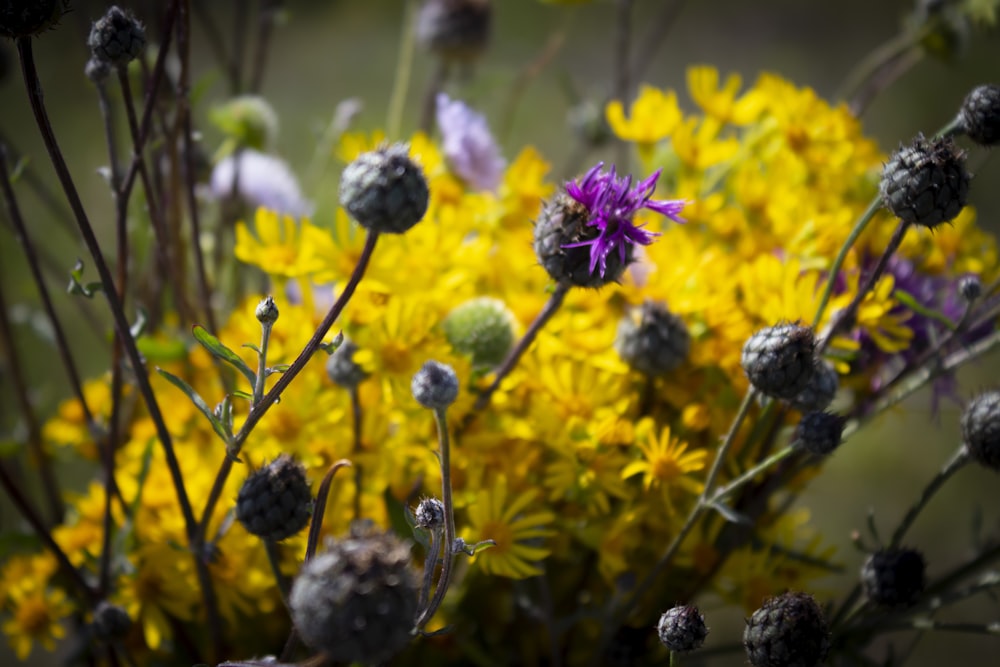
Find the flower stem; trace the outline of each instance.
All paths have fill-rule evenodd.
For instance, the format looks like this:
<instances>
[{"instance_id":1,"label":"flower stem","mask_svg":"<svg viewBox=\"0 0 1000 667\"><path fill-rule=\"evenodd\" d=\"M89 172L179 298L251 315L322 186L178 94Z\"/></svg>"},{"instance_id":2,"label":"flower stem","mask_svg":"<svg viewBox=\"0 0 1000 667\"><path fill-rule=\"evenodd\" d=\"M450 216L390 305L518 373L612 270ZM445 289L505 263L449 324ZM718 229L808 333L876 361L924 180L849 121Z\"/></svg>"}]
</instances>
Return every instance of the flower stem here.
<instances>
[{"instance_id":1,"label":"flower stem","mask_svg":"<svg viewBox=\"0 0 1000 667\"><path fill-rule=\"evenodd\" d=\"M462 433L472 422L477 414L483 410L489 405L492 396L506 377L511 372L518 362L521 356L525 353L544 326L558 310L562 304L570 288L569 284L559 283L545 305L516 346L511 350L497 371L493 382L485 389L481 391L471 411L467 414L458 428L456 435Z\"/></svg>"},{"instance_id":2,"label":"flower stem","mask_svg":"<svg viewBox=\"0 0 1000 667\"><path fill-rule=\"evenodd\" d=\"M361 451L362 443L362 406L356 385L350 389L350 396L352 412L352 434L353 438L352 451L352 456L357 457ZM362 515L362 467L355 461L354 468L355 491L353 500L354 510L354 520L360 519Z\"/></svg>"},{"instance_id":3,"label":"flower stem","mask_svg":"<svg viewBox=\"0 0 1000 667\"><path fill-rule=\"evenodd\" d=\"M225 483L232 469L233 459L239 452L252 430L268 410L277 400L290 383L302 370L320 346L328 332L347 304L364 274L372 255L379 235L375 232L369 232L359 260L343 291L326 315L313 335L294 361L248 415L240 430L234 438L231 447L233 456L226 456L223 460L205 505L197 533L199 544L203 544L216 505L221 497Z\"/></svg>"},{"instance_id":4,"label":"flower stem","mask_svg":"<svg viewBox=\"0 0 1000 667\"><path fill-rule=\"evenodd\" d=\"M416 622L416 627L419 631L430 621L442 602L449 586L455 556L454 547L456 536L450 469L450 441L445 408L434 408L434 414L439 442L439 453L442 481L442 500L445 516L442 571L430 603L420 614Z\"/></svg>"},{"instance_id":5,"label":"flower stem","mask_svg":"<svg viewBox=\"0 0 1000 667\"><path fill-rule=\"evenodd\" d=\"M414 22L418 5L415 0L407 0L402 25L402 31L399 41L399 52L391 96L387 107L386 134L390 141L398 140L401 132L402 121L412 70L415 42Z\"/></svg>"},{"instance_id":6,"label":"flower stem","mask_svg":"<svg viewBox=\"0 0 1000 667\"><path fill-rule=\"evenodd\" d=\"M44 104L41 83L35 66L31 37L20 37L17 42L22 73L31 107L42 138L89 252L94 262L112 314L116 331L122 341L140 391L161 444L183 516L203 595L212 636L221 642L222 628L211 580L203 556L196 548L197 523L187 493L172 439L152 389L141 354L132 335L112 278L51 126Z\"/></svg>"},{"instance_id":7,"label":"flower stem","mask_svg":"<svg viewBox=\"0 0 1000 667\"><path fill-rule=\"evenodd\" d=\"M267 354L270 337L273 326L273 322L261 322L261 340L260 349L258 357L258 368L251 404L251 411L255 410L264 395L264 390L267 374Z\"/></svg>"},{"instance_id":8,"label":"flower stem","mask_svg":"<svg viewBox=\"0 0 1000 667\"><path fill-rule=\"evenodd\" d=\"M889 544L889 548L895 548L899 547L907 531L930 500L951 476L963 467L969 460L966 447L962 444L947 462L935 475L924 488L919 498L909 509L894 532Z\"/></svg>"}]
</instances>

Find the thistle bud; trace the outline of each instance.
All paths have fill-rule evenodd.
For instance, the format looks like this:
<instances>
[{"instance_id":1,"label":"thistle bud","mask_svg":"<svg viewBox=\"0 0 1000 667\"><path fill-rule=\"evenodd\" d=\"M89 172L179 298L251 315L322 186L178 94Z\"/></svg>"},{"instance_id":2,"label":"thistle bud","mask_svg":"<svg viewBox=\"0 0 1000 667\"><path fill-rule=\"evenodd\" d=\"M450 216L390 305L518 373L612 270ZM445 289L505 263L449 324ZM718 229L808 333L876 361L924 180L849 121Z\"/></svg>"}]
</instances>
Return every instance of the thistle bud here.
<instances>
[{"instance_id":1,"label":"thistle bud","mask_svg":"<svg viewBox=\"0 0 1000 667\"><path fill-rule=\"evenodd\" d=\"M1000 391L990 391L978 395L969 402L961 418L961 427L963 439L970 458L985 467L1000 472Z\"/></svg>"},{"instance_id":2,"label":"thistle bud","mask_svg":"<svg viewBox=\"0 0 1000 667\"><path fill-rule=\"evenodd\" d=\"M394 144L374 151L363 153L346 167L342 174L339 191L340 203L360 225L373 232L390 233L404 233L422 219L426 212L429 201L429 189L421 168L409 158L407 145Z\"/></svg>"},{"instance_id":3,"label":"thistle bud","mask_svg":"<svg viewBox=\"0 0 1000 667\"><path fill-rule=\"evenodd\" d=\"M450 366L429 359L413 377L411 383L411 390L414 397L423 407L430 409L444 409L453 403L457 397L459 389L459 382L455 372Z\"/></svg>"},{"instance_id":4,"label":"thistle bud","mask_svg":"<svg viewBox=\"0 0 1000 667\"><path fill-rule=\"evenodd\" d=\"M820 456L828 455L834 451L841 443L844 428L846 421L842 416L827 412L818 411L804 414L796 428L791 440L792 446Z\"/></svg>"},{"instance_id":5,"label":"thistle bud","mask_svg":"<svg viewBox=\"0 0 1000 667\"><path fill-rule=\"evenodd\" d=\"M743 347L741 358L741 364L751 384L765 395L780 399L793 399L808 386L815 372L816 363L814 358L815 338L811 328L791 323L785 323L763 329L752 335Z\"/></svg>"},{"instance_id":6,"label":"thistle bud","mask_svg":"<svg viewBox=\"0 0 1000 667\"><path fill-rule=\"evenodd\" d=\"M68 0L6 0L0 3L0 36L13 39L37 35L55 26L68 7Z\"/></svg>"},{"instance_id":7,"label":"thistle bud","mask_svg":"<svg viewBox=\"0 0 1000 667\"><path fill-rule=\"evenodd\" d=\"M825 410L833 401L839 388L839 377L833 365L825 361L821 361L817 365L813 376L804 389L789 401L793 408L805 413Z\"/></svg>"},{"instance_id":8,"label":"thistle bud","mask_svg":"<svg viewBox=\"0 0 1000 667\"><path fill-rule=\"evenodd\" d=\"M94 58L106 62L115 68L126 65L138 56L146 46L145 28L137 19L117 6L111 6L104 16L94 23L88 39L88 43Z\"/></svg>"},{"instance_id":9,"label":"thistle bud","mask_svg":"<svg viewBox=\"0 0 1000 667\"><path fill-rule=\"evenodd\" d=\"M443 322L444 333L448 341L456 351L471 356L473 366L490 368L499 365L504 359L514 343L516 321L513 314L501 300L488 297L479 297L465 302L451 311Z\"/></svg>"},{"instance_id":10,"label":"thistle bud","mask_svg":"<svg viewBox=\"0 0 1000 667\"><path fill-rule=\"evenodd\" d=\"M606 270L603 275L590 270L590 250L585 246L573 245L597 237L599 232L589 224L590 212L584 205L565 194L559 193L545 202L534 228L534 249L539 262L556 282L583 287L598 287L617 281L633 258L632 245L626 245L624 262L617 253L608 254Z\"/></svg>"},{"instance_id":11,"label":"thistle bud","mask_svg":"<svg viewBox=\"0 0 1000 667\"><path fill-rule=\"evenodd\" d=\"M270 325L277 321L279 315L279 311L272 297L269 295L258 304L255 311L256 319L262 324Z\"/></svg>"},{"instance_id":12,"label":"thistle bud","mask_svg":"<svg viewBox=\"0 0 1000 667\"><path fill-rule=\"evenodd\" d=\"M614 346L621 358L633 368L651 377L661 376L677 368L687 359L690 350L691 338L686 324L680 317L669 311L664 304L646 300L640 307L630 309L619 322Z\"/></svg>"},{"instance_id":13,"label":"thistle bud","mask_svg":"<svg viewBox=\"0 0 1000 667\"><path fill-rule=\"evenodd\" d=\"M95 637L102 641L109 642L123 639L128 633L132 626L132 621L126 610L122 607L102 600L94 610L92 627Z\"/></svg>"},{"instance_id":14,"label":"thistle bud","mask_svg":"<svg viewBox=\"0 0 1000 667\"><path fill-rule=\"evenodd\" d=\"M422 6L417 17L416 26L417 40L429 50L446 60L457 61L465 61L477 58L485 49L489 41L492 19L492 0L427 0Z\"/></svg>"},{"instance_id":15,"label":"thistle bud","mask_svg":"<svg viewBox=\"0 0 1000 667\"><path fill-rule=\"evenodd\" d=\"M982 293L982 283L979 277L975 275L962 276L958 283L958 291L963 300L969 303L973 303L981 297Z\"/></svg>"},{"instance_id":16,"label":"thistle bud","mask_svg":"<svg viewBox=\"0 0 1000 667\"><path fill-rule=\"evenodd\" d=\"M445 521L445 512L443 503L439 500L435 498L424 498L418 505L414 514L415 520L415 524L419 527L431 530L444 527Z\"/></svg>"},{"instance_id":17,"label":"thistle bud","mask_svg":"<svg viewBox=\"0 0 1000 667\"><path fill-rule=\"evenodd\" d=\"M964 165L965 155L955 145L951 139L926 139L919 134L910 146L901 147L884 167L880 187L883 202L890 212L902 221L931 228L955 218L965 205L971 177Z\"/></svg>"},{"instance_id":18,"label":"thistle bud","mask_svg":"<svg viewBox=\"0 0 1000 667\"><path fill-rule=\"evenodd\" d=\"M252 473L240 489L236 505L236 517L248 532L267 540L280 541L297 533L308 524L312 509L312 499L304 467L289 456L283 454L269 464Z\"/></svg>"},{"instance_id":19,"label":"thistle bud","mask_svg":"<svg viewBox=\"0 0 1000 667\"><path fill-rule=\"evenodd\" d=\"M816 667L822 663L830 649L830 634L828 625L819 606L810 595L799 592L789 592L766 600L747 622L743 638L743 643L750 663L756 667Z\"/></svg>"},{"instance_id":20,"label":"thistle bud","mask_svg":"<svg viewBox=\"0 0 1000 667\"><path fill-rule=\"evenodd\" d=\"M861 579L865 593L876 604L887 607L911 607L919 598L925 587L925 562L923 557L917 550L904 548L883 549L870 555L863 566L861 573Z\"/></svg>"},{"instance_id":21,"label":"thistle bud","mask_svg":"<svg viewBox=\"0 0 1000 667\"><path fill-rule=\"evenodd\" d=\"M708 633L708 629L705 624L704 617L696 607L688 605L689 606L676 606L663 613L657 625L658 636L662 644L671 651L679 653L690 652L701 647Z\"/></svg>"},{"instance_id":22,"label":"thistle bud","mask_svg":"<svg viewBox=\"0 0 1000 667\"><path fill-rule=\"evenodd\" d=\"M979 86L971 91L964 101L960 110L958 119L961 130L972 140L981 146L992 146L1000 143L1000 86L991 84Z\"/></svg>"},{"instance_id":23,"label":"thistle bud","mask_svg":"<svg viewBox=\"0 0 1000 667\"><path fill-rule=\"evenodd\" d=\"M326 368L328 376L336 384L347 389L353 389L368 377L368 373L359 364L354 361L353 357L359 348L351 339L344 339L334 352L330 356L327 361Z\"/></svg>"}]
</instances>

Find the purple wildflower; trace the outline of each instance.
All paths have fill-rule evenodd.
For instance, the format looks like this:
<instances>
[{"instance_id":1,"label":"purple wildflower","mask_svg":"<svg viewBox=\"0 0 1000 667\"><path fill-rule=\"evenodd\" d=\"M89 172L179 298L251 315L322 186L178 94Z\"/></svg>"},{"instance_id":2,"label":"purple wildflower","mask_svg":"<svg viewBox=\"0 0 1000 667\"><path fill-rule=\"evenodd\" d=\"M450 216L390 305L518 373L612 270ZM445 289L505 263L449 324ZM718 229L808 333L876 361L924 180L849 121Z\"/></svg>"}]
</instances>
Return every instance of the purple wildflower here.
<instances>
[{"instance_id":1,"label":"purple wildflower","mask_svg":"<svg viewBox=\"0 0 1000 667\"><path fill-rule=\"evenodd\" d=\"M567 194L587 209L589 216L587 224L598 229L598 236L593 239L564 245L563 248L590 246L590 271L592 275L597 268L602 278L607 271L607 257L617 249L622 263L626 263L626 244L650 245L659 233L648 231L631 223L633 216L643 208L654 211L680 223L685 221L678 216L687 202L683 200L651 200L660 173L659 169L632 188L632 175L617 178L614 165L609 172L603 172L603 161L590 169L581 180L566 182L565 189Z\"/></svg>"},{"instance_id":2,"label":"purple wildflower","mask_svg":"<svg viewBox=\"0 0 1000 667\"><path fill-rule=\"evenodd\" d=\"M260 206L296 217L309 216L312 211L312 204L303 196L296 178L287 164L277 157L246 148L236 154L226 157L216 165L212 173L210 186L213 196L218 199L224 199L236 194L252 207ZM234 179L236 190L234 194Z\"/></svg>"},{"instance_id":3,"label":"purple wildflower","mask_svg":"<svg viewBox=\"0 0 1000 667\"><path fill-rule=\"evenodd\" d=\"M437 98L436 116L438 125L442 134L442 148L445 156L453 171L463 180L477 190L488 191L495 191L502 178L505 162L494 139L491 134L484 116L476 112L459 100L451 100L445 93L440 93Z\"/></svg>"}]
</instances>

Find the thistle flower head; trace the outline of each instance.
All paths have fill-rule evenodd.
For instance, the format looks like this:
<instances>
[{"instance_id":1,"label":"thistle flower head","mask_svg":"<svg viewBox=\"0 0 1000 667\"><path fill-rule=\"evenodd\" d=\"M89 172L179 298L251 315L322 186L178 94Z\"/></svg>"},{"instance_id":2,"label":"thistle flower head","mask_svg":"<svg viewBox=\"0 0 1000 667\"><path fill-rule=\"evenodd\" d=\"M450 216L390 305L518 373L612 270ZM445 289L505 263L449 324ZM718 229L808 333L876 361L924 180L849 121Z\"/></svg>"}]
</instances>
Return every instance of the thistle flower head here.
<instances>
[{"instance_id":1,"label":"thistle flower head","mask_svg":"<svg viewBox=\"0 0 1000 667\"><path fill-rule=\"evenodd\" d=\"M685 200L653 200L652 196L661 170L656 171L632 188L632 175L617 177L614 165L609 172L603 171L603 162L593 167L579 180L566 183L565 189L568 195L586 208L590 216L587 225L597 228L599 233L596 238L568 244L562 247L590 247L590 271L592 275L597 268L601 277L606 273L608 256L613 252L617 252L622 263L626 263L627 244L650 245L658 234L633 224L632 219L635 214L645 208L661 214L677 222L685 222L678 216L686 204Z\"/></svg>"}]
</instances>

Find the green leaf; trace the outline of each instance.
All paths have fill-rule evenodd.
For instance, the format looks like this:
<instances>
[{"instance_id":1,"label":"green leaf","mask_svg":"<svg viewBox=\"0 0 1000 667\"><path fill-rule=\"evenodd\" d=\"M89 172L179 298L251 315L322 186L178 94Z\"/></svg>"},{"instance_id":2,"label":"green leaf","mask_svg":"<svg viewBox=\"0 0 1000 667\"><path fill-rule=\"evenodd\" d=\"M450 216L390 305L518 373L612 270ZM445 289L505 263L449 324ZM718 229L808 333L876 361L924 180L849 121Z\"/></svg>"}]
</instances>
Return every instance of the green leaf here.
<instances>
[{"instance_id":1,"label":"green leaf","mask_svg":"<svg viewBox=\"0 0 1000 667\"><path fill-rule=\"evenodd\" d=\"M266 377L269 377L274 374L281 374L287 371L291 364L280 364L266 369Z\"/></svg>"},{"instance_id":2,"label":"green leaf","mask_svg":"<svg viewBox=\"0 0 1000 667\"><path fill-rule=\"evenodd\" d=\"M187 348L183 341L167 340L167 341L144 336L137 339L137 346L142 355L150 362L155 363L163 363L179 361L185 359L187 355Z\"/></svg>"},{"instance_id":3,"label":"green leaf","mask_svg":"<svg viewBox=\"0 0 1000 667\"><path fill-rule=\"evenodd\" d=\"M383 496L390 526L398 535L405 535L411 531L411 527L407 519L405 510L407 505L395 498L390 489L385 489Z\"/></svg>"},{"instance_id":4,"label":"green leaf","mask_svg":"<svg viewBox=\"0 0 1000 667\"><path fill-rule=\"evenodd\" d=\"M737 511L720 501L710 502L709 506L719 512L728 522L749 526L753 526L753 521L746 515Z\"/></svg>"},{"instance_id":5,"label":"green leaf","mask_svg":"<svg viewBox=\"0 0 1000 667\"><path fill-rule=\"evenodd\" d=\"M244 399L250 401L254 400L252 394L241 390L234 390L231 395L234 397Z\"/></svg>"},{"instance_id":6,"label":"green leaf","mask_svg":"<svg viewBox=\"0 0 1000 667\"><path fill-rule=\"evenodd\" d=\"M91 298L97 293L103 291L103 289L100 282L92 282L84 284L82 281L84 265L82 261L78 259L75 264L73 269L70 273L70 282L67 288L67 293L75 295L81 295L87 298Z\"/></svg>"},{"instance_id":7,"label":"green leaf","mask_svg":"<svg viewBox=\"0 0 1000 667\"><path fill-rule=\"evenodd\" d=\"M904 290L896 289L893 293L893 297L919 315L935 320L941 323L950 330L954 330L956 325L953 321L940 311L927 307L917 301L915 297Z\"/></svg>"},{"instance_id":8,"label":"green leaf","mask_svg":"<svg viewBox=\"0 0 1000 667\"><path fill-rule=\"evenodd\" d=\"M157 367L157 372L178 388L185 393L195 406L209 421L215 431L228 446L230 439L222 423L215 415L212 410L194 389L183 380L172 374Z\"/></svg>"},{"instance_id":9,"label":"green leaf","mask_svg":"<svg viewBox=\"0 0 1000 667\"><path fill-rule=\"evenodd\" d=\"M423 547L425 551L430 551L430 534L428 530L417 526L415 517L413 512L409 506L403 504L404 516L405 520L416 541Z\"/></svg>"},{"instance_id":10,"label":"green leaf","mask_svg":"<svg viewBox=\"0 0 1000 667\"><path fill-rule=\"evenodd\" d=\"M9 179L12 185L17 184L30 162L28 155L22 155L18 160L11 170L10 177Z\"/></svg>"},{"instance_id":11,"label":"green leaf","mask_svg":"<svg viewBox=\"0 0 1000 667\"><path fill-rule=\"evenodd\" d=\"M225 362L230 364L246 377L252 388L256 385L256 375L238 355L222 343L213 335L199 325L193 326L193 334L196 340L214 356Z\"/></svg>"},{"instance_id":12,"label":"green leaf","mask_svg":"<svg viewBox=\"0 0 1000 667\"><path fill-rule=\"evenodd\" d=\"M320 348L325 351L328 355L332 355L340 346L344 340L344 335L341 330L335 337L333 341L320 343Z\"/></svg>"},{"instance_id":13,"label":"green leaf","mask_svg":"<svg viewBox=\"0 0 1000 667\"><path fill-rule=\"evenodd\" d=\"M252 343L243 343L241 347L251 349L257 353L258 355L262 354L260 349L256 344Z\"/></svg>"}]
</instances>

